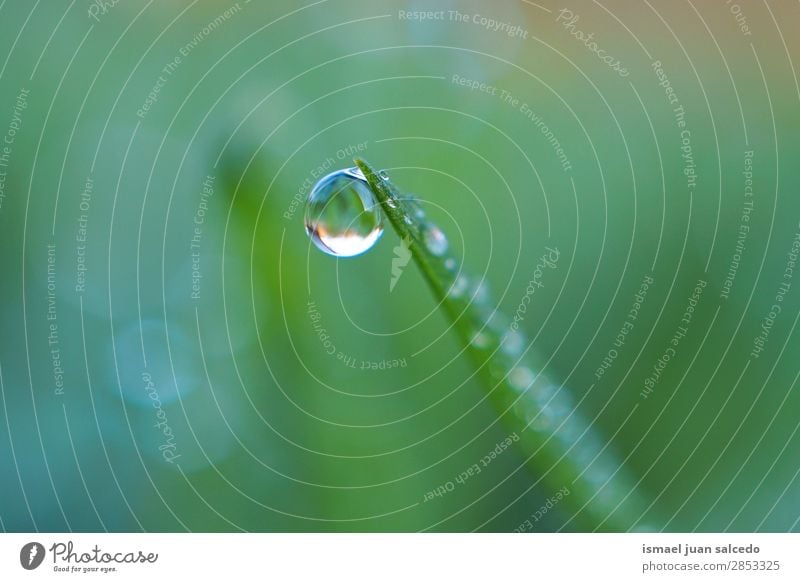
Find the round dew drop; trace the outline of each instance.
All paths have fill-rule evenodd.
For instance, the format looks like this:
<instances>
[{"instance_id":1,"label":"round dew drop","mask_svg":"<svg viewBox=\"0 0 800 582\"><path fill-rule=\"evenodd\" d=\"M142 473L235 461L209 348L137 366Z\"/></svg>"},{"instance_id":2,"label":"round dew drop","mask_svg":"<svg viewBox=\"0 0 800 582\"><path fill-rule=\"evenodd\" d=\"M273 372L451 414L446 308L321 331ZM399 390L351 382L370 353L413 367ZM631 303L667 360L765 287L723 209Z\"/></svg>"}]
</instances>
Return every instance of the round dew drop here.
<instances>
[{"instance_id":1,"label":"round dew drop","mask_svg":"<svg viewBox=\"0 0 800 582\"><path fill-rule=\"evenodd\" d=\"M462 275L458 275L453 282L448 292L449 296L457 299L462 297L468 287L469 283L466 277Z\"/></svg>"},{"instance_id":2,"label":"round dew drop","mask_svg":"<svg viewBox=\"0 0 800 582\"><path fill-rule=\"evenodd\" d=\"M472 346L479 349L484 349L490 345L490 340L485 333L478 331L474 335L471 341Z\"/></svg>"},{"instance_id":3,"label":"round dew drop","mask_svg":"<svg viewBox=\"0 0 800 582\"><path fill-rule=\"evenodd\" d=\"M508 355L514 357L521 355L525 347L525 337L518 331L509 331L503 336L502 345L503 351Z\"/></svg>"},{"instance_id":4,"label":"round dew drop","mask_svg":"<svg viewBox=\"0 0 800 582\"><path fill-rule=\"evenodd\" d=\"M524 391L528 389L535 380L535 376L530 368L523 366L519 366L513 368L508 377L509 382L513 388L519 391Z\"/></svg>"},{"instance_id":5,"label":"round dew drop","mask_svg":"<svg viewBox=\"0 0 800 582\"><path fill-rule=\"evenodd\" d=\"M446 237L442 231L438 227L430 226L424 233L424 237L425 243L429 251L436 256L442 256L447 250L449 245Z\"/></svg>"},{"instance_id":6,"label":"round dew drop","mask_svg":"<svg viewBox=\"0 0 800 582\"><path fill-rule=\"evenodd\" d=\"M366 178L357 167L334 172L320 179L311 190L306 203L305 226L307 233L317 248L330 255L340 257L352 257L365 253L373 247L383 234L383 216L377 200L368 185Z\"/></svg>"}]
</instances>

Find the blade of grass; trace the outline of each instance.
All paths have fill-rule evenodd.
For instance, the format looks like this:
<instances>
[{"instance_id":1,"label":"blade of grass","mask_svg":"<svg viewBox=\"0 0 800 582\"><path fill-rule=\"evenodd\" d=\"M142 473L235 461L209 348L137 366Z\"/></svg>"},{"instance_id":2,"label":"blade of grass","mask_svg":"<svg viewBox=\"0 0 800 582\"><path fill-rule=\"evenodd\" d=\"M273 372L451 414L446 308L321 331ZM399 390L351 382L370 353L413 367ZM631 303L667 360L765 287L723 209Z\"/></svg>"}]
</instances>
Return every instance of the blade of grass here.
<instances>
[{"instance_id":1,"label":"blade of grass","mask_svg":"<svg viewBox=\"0 0 800 582\"><path fill-rule=\"evenodd\" d=\"M626 531L638 523L640 528L648 529L640 520L646 507L627 470L611 450L603 436L577 410L567 389L543 375L533 361L534 357L526 353L529 342L508 318L493 308L483 287L456 268L458 262L449 254L444 233L427 219L423 210L417 202L402 195L397 188L362 159L355 159L397 234L407 242L413 257L443 310L448 315L471 357L495 407L505 423L520 436L517 446L522 449L534 474L551 492L569 491L561 503L572 508L571 525L578 530L596 529Z\"/></svg>"}]
</instances>

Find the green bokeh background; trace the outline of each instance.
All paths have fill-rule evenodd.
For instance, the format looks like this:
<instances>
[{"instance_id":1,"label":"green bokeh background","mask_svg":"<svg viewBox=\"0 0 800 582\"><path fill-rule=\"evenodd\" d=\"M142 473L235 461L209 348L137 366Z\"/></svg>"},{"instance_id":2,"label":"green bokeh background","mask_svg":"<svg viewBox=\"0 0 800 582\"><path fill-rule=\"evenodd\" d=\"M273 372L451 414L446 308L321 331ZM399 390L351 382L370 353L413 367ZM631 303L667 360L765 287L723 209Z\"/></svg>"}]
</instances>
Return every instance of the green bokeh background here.
<instances>
[{"instance_id":1,"label":"green bokeh background","mask_svg":"<svg viewBox=\"0 0 800 582\"><path fill-rule=\"evenodd\" d=\"M85 0L68 3L8 0L0 5L0 134L12 126L19 92L29 90L12 143L0 212L2 429L0 433L0 524L6 531L512 531L544 505L555 490L530 485L538 478L515 447L446 496L424 502L424 495L475 464L508 435L452 332L413 264L389 292L396 237L390 230L372 251L356 259L336 260L315 250L303 231L301 198L319 167L348 167L354 149L423 201L469 272L483 275L499 308L513 314L545 246L558 247L562 256L522 324L550 376L560 378L639 481L642 496L654 502L650 522L662 530L796 531L800 515L797 326L800 282L783 276L800 217L800 94L796 72L800 4L741 1L739 20L726 2L485 2L455 1L187 2L123 0L103 11ZM687 334L650 397L642 398L643 382L667 347L698 279L708 282ZM696 189L688 189L676 119L651 64L660 61L685 110L698 175ZM751 226L729 298L721 296L742 220L745 151L754 151ZM626 317L643 277L655 279L628 341L602 379L594 376ZM580 16L574 24L630 70L626 78L614 73L557 20L562 7ZM180 457L168 463L142 374L150 373ZM759 358L749 356L782 281L792 283ZM49 327L48 282L54 294L63 391L55 386ZM560 502L535 523L535 531L558 531L575 510ZM542 118L572 165L566 172L547 137L520 109L522 102ZM76 291L80 225L86 215L85 289ZM475 14L522 27L526 39L482 27ZM336 353L329 356L307 311L312 300ZM445 10L445 19L417 22L399 17L407 10ZM498 88L495 94L454 84L454 75ZM165 79L150 109L137 115L161 75ZM204 211L198 250L191 247L198 210ZM401 367L361 370L362 362L397 362ZM80 206L87 178L93 185L88 208ZM170 74L163 70L183 49L186 54ZM48 281L48 245L54 245L54 268ZM468 22L449 20L450 9L468 15ZM202 276L193 299L193 264ZM209 176L214 195L202 196Z\"/></svg>"}]
</instances>

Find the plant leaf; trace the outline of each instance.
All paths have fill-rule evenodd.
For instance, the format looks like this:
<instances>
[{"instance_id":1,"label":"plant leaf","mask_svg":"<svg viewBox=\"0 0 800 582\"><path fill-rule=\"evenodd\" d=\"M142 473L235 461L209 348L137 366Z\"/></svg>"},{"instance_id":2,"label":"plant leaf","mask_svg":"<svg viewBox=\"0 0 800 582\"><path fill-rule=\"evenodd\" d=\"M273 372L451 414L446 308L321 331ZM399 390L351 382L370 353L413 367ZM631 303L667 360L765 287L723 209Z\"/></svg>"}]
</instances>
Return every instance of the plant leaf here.
<instances>
[{"instance_id":1,"label":"plant leaf","mask_svg":"<svg viewBox=\"0 0 800 582\"><path fill-rule=\"evenodd\" d=\"M407 242L413 257L441 306L448 315L476 366L490 399L503 419L519 438L517 444L526 456L537 484L543 483L551 498L573 510L569 521L574 529L625 531L632 529L651 529L643 519L649 508L640 495L637 485L604 438L578 411L569 390L541 373L529 348L530 342L512 321L493 307L483 284L458 271L458 261L448 252L445 234L427 219L422 208L415 200L403 196L397 188L362 159L355 159L397 234Z\"/></svg>"}]
</instances>

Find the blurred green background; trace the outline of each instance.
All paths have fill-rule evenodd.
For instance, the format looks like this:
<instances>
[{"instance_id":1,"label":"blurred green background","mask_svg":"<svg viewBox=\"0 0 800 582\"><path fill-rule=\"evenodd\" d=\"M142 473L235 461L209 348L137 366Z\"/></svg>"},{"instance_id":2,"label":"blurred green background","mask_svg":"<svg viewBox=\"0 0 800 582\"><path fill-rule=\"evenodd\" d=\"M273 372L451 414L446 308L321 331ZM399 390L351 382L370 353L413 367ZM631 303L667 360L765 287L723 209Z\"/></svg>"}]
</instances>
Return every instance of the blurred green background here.
<instances>
[{"instance_id":1,"label":"blurred green background","mask_svg":"<svg viewBox=\"0 0 800 582\"><path fill-rule=\"evenodd\" d=\"M513 315L545 247L558 247L562 258L535 296L523 325L548 373L560 379L637 479L661 530L797 531L800 514L797 335L800 289L791 254L800 219L800 94L796 71L800 4L785 2L483 2L460 0L271 2L5 1L0 7L0 235L2 335L0 339L0 524L5 531L512 531L529 519L535 532L567 529L574 508L540 485L515 446L505 451L478 475L427 502L425 494L452 481L508 436L413 263L389 292L397 236L389 230L372 252L339 261L316 251L303 231L303 201L316 176L350 165L355 153L388 171L396 185L419 197L470 273L483 274L497 306ZM679 326L698 280L707 282L686 332L650 394L644 387ZM623 346L613 344L646 276L654 280ZM625 76L601 59L605 55L625 65ZM613 364L599 375L603 360L616 348Z\"/></svg>"}]
</instances>

